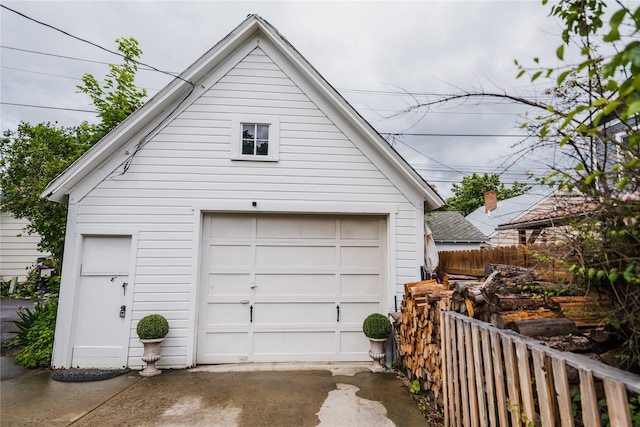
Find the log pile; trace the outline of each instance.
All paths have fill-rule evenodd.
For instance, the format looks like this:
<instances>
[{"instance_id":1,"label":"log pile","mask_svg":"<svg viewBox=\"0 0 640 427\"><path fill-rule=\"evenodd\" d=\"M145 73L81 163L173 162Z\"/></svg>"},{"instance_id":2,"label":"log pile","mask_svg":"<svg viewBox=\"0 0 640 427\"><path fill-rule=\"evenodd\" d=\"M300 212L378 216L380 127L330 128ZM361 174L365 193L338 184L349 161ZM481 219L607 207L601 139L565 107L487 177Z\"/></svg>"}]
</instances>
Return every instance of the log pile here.
<instances>
[{"instance_id":1,"label":"log pile","mask_svg":"<svg viewBox=\"0 0 640 427\"><path fill-rule=\"evenodd\" d=\"M397 356L407 376L412 380L418 380L430 403L443 407L442 384L440 326L440 310L453 310L492 324L500 329L511 329L522 334L540 339L550 347L565 351L592 352L598 349L598 345L609 338L605 326L605 319L611 314L613 309L608 299L600 295L578 296L554 296L555 284L540 280L533 270L509 265L491 264L486 267L484 280L463 276L445 275L441 283L431 280L406 284L400 312L394 326Z\"/></svg>"},{"instance_id":2,"label":"log pile","mask_svg":"<svg viewBox=\"0 0 640 427\"><path fill-rule=\"evenodd\" d=\"M488 264L485 270L485 279L482 283L465 280L452 282L452 310L459 312L489 323L501 329L510 329L527 336L539 338L551 347L562 350L586 352L594 350L596 345L608 339L604 321L614 310L608 297L597 294L574 296L553 296L557 286L553 283L539 279L534 270L516 266L497 264Z\"/></svg>"},{"instance_id":3,"label":"log pile","mask_svg":"<svg viewBox=\"0 0 640 427\"><path fill-rule=\"evenodd\" d=\"M443 407L441 358L440 347L440 310L450 310L451 296L453 292L435 280L425 281L405 284L405 291L401 306L401 313L395 325L395 337L400 362L408 377L412 380L417 379L420 383L421 389L426 395L430 403L439 407Z\"/></svg>"}]
</instances>

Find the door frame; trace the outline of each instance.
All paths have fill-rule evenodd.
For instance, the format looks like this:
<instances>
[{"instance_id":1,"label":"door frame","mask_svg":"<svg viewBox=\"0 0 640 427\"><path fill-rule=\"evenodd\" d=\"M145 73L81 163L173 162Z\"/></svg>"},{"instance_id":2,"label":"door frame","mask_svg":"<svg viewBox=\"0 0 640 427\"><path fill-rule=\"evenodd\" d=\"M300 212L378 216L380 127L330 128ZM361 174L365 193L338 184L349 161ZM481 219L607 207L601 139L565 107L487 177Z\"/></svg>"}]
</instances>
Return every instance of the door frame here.
<instances>
[{"instance_id":1,"label":"door frame","mask_svg":"<svg viewBox=\"0 0 640 427\"><path fill-rule=\"evenodd\" d=\"M65 244L65 253L71 254L72 259L65 262L63 266L62 285L60 291L56 330L52 363L53 368L71 368L75 335L75 326L77 319L77 306L82 303L78 298L83 249L84 249L84 237L95 236L114 237L119 236L131 238L128 270L129 280L128 291L125 299L127 308L124 320L131 331L133 297L135 290L135 272L139 234L139 230L132 228L120 228L116 229L78 226L71 242L71 249ZM122 361L128 367L130 334L122 336L123 350Z\"/></svg>"},{"instance_id":2,"label":"door frame","mask_svg":"<svg viewBox=\"0 0 640 427\"><path fill-rule=\"evenodd\" d=\"M199 201L192 206L193 212L193 247L194 261L192 267L192 290L190 300L190 325L186 360L190 361L190 366L196 366L197 357L199 308L198 303L200 294L202 253L202 238L204 215L208 213L281 214L350 215L374 215L386 217L386 259L385 272L386 280L383 291L382 310L386 311L393 306L393 300L395 293L397 271L396 266L397 245L396 241L397 215L400 205L392 203L323 202L264 200L218 200L212 201Z\"/></svg>"}]
</instances>

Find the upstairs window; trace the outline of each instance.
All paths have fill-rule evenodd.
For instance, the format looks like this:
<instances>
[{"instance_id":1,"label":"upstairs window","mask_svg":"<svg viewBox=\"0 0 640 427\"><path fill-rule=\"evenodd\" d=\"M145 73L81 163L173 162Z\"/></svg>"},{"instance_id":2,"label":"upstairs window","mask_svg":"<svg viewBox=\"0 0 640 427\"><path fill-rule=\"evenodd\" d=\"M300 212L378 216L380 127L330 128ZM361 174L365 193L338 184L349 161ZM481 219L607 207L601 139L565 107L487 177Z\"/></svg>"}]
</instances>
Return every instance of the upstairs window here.
<instances>
[{"instance_id":1,"label":"upstairs window","mask_svg":"<svg viewBox=\"0 0 640 427\"><path fill-rule=\"evenodd\" d=\"M269 125L263 124L248 124L244 123L242 126L242 155L264 156L268 156L269 150Z\"/></svg>"},{"instance_id":2,"label":"upstairs window","mask_svg":"<svg viewBox=\"0 0 640 427\"><path fill-rule=\"evenodd\" d=\"M272 116L266 116L247 115L232 118L232 129L231 160L264 161L278 161L279 157L279 118Z\"/></svg>"}]
</instances>

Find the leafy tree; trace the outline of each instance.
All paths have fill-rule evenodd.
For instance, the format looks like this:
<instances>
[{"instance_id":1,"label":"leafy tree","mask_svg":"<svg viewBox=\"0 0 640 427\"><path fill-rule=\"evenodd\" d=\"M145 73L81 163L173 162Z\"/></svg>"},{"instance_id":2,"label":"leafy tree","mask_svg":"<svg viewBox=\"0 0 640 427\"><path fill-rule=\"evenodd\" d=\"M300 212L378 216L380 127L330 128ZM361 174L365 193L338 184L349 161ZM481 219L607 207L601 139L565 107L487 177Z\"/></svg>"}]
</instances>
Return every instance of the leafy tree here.
<instances>
[{"instance_id":1,"label":"leafy tree","mask_svg":"<svg viewBox=\"0 0 640 427\"><path fill-rule=\"evenodd\" d=\"M525 67L517 61L518 77L526 76L537 83L546 78L550 85L545 98L529 98L507 93L463 92L409 107L406 111L469 98L498 98L529 106L533 113L522 126L537 137L532 144L523 145L521 154L531 151L556 153L548 159L549 173L539 178L541 182L558 189L575 191L585 198L584 215L573 216L570 232L566 234L567 252L563 259L584 286L610 292L620 309L609 319L625 340L625 358L640 370L640 76L640 7L635 3L635 9L625 6L624 1L608 2L601 0L560 0L552 4L550 14L562 23L561 45L556 49L557 65L545 68L536 57L531 67ZM610 5L614 10L606 11Z\"/></svg>"},{"instance_id":2,"label":"leafy tree","mask_svg":"<svg viewBox=\"0 0 640 427\"><path fill-rule=\"evenodd\" d=\"M96 142L141 105L147 91L135 88L134 81L137 65L136 60L142 53L136 40L118 38L116 42L124 60L123 65L112 65L102 87L91 74L84 74L80 91L90 96L98 112L101 122L95 126L85 122L73 127L60 127L56 124L46 123L37 124L21 123L16 131L6 131L0 141L0 186L2 194L1 204L3 211L11 212L15 217L28 219L30 223L26 231L30 233L37 233L41 235L40 249L53 255L58 272L63 255L67 210L66 204L52 202L40 197L49 182L61 173Z\"/></svg>"},{"instance_id":3,"label":"leafy tree","mask_svg":"<svg viewBox=\"0 0 640 427\"><path fill-rule=\"evenodd\" d=\"M54 203L40 197L49 181L60 173L91 146L93 135L93 128L86 123L76 127L59 127L51 123L33 124L21 123L16 131L6 131L0 141L0 186L3 195L2 204L3 211L8 211L18 218L26 218L30 221L26 231L30 233L37 233L41 235L40 249L53 254L54 258L60 260L63 252L67 208L65 204Z\"/></svg>"},{"instance_id":4,"label":"leafy tree","mask_svg":"<svg viewBox=\"0 0 640 427\"><path fill-rule=\"evenodd\" d=\"M530 190L531 187L523 183L515 182L512 187L508 188L500 181L498 174L485 174L481 176L475 173L470 176L465 176L462 180L460 184L454 183L452 187L453 196L447 199L447 210L457 211L466 216L480 207L484 205L484 192L496 190L498 200L503 200L523 194Z\"/></svg>"},{"instance_id":5,"label":"leafy tree","mask_svg":"<svg viewBox=\"0 0 640 427\"><path fill-rule=\"evenodd\" d=\"M109 64L110 70L104 80L104 85L100 84L93 75L87 73L82 76L83 85L77 86L80 91L89 95L94 105L98 111L98 115L101 121L97 126L96 137L100 138L105 135L133 112L142 106L147 94L146 89L138 89L134 82L138 67L138 58L142 55L142 51L139 47L137 39L132 38L117 38L116 42L124 60L121 65Z\"/></svg>"}]
</instances>

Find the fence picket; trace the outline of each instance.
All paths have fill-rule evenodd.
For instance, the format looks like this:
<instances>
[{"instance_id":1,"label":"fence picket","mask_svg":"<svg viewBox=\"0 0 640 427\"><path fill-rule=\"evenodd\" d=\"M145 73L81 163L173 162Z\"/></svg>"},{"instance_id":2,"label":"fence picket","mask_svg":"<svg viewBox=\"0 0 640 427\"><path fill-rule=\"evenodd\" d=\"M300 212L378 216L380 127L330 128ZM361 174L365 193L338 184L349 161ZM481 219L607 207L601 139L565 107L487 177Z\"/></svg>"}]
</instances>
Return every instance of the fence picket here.
<instances>
[{"instance_id":1,"label":"fence picket","mask_svg":"<svg viewBox=\"0 0 640 427\"><path fill-rule=\"evenodd\" d=\"M451 407L449 391L450 386L449 382L452 376L450 369L451 364L450 359L450 351L451 339L449 339L448 326L447 318L445 317L444 312L440 312L440 321L441 345L442 375L442 380L444 404L444 425L449 427L451 418L448 408Z\"/></svg>"},{"instance_id":2,"label":"fence picket","mask_svg":"<svg viewBox=\"0 0 640 427\"><path fill-rule=\"evenodd\" d=\"M528 421L533 421L535 424L536 418L534 400L531 378L531 373L529 361L529 353L525 343L519 341L516 345L516 351L520 381L521 396L522 398L523 413L526 417Z\"/></svg>"},{"instance_id":3,"label":"fence picket","mask_svg":"<svg viewBox=\"0 0 640 427\"><path fill-rule=\"evenodd\" d=\"M488 426L487 411L485 392L483 381L484 377L482 361L483 361L482 353L480 348L481 346L480 334L478 325L470 325L472 338L472 346L475 374L475 383L477 399L478 403L477 414L479 425L483 427Z\"/></svg>"},{"instance_id":4,"label":"fence picket","mask_svg":"<svg viewBox=\"0 0 640 427\"><path fill-rule=\"evenodd\" d=\"M505 385L502 355L499 332L492 330L490 331L492 354L494 363L496 399L497 410L498 414L498 425L503 426L509 425L507 407L507 400L505 392Z\"/></svg>"},{"instance_id":5,"label":"fence picket","mask_svg":"<svg viewBox=\"0 0 640 427\"><path fill-rule=\"evenodd\" d=\"M494 373L491 352L491 347L489 331L487 328L482 328L481 333L485 378L487 402L489 425L496 426L496 407L495 396Z\"/></svg>"},{"instance_id":6,"label":"fence picket","mask_svg":"<svg viewBox=\"0 0 640 427\"><path fill-rule=\"evenodd\" d=\"M582 409L583 421L585 427L601 427L598 406L593 376L591 372L583 368L579 368L581 404Z\"/></svg>"},{"instance_id":7,"label":"fence picket","mask_svg":"<svg viewBox=\"0 0 640 427\"><path fill-rule=\"evenodd\" d=\"M627 426L631 427L631 420L628 402L628 398L626 389L623 385L605 377L603 380L609 416L609 420L612 426Z\"/></svg>"},{"instance_id":8,"label":"fence picket","mask_svg":"<svg viewBox=\"0 0 640 427\"><path fill-rule=\"evenodd\" d=\"M462 423L465 427L470 427L469 396L468 384L467 365L465 346L464 324L461 322L457 322L458 348L458 356L460 380L462 403L461 409Z\"/></svg>"},{"instance_id":9,"label":"fence picket","mask_svg":"<svg viewBox=\"0 0 640 427\"><path fill-rule=\"evenodd\" d=\"M569 385L565 360L558 358L552 358L553 379L556 391L558 407L558 412L561 424L561 427L574 427L575 424L574 419L571 395Z\"/></svg>"},{"instance_id":10,"label":"fence picket","mask_svg":"<svg viewBox=\"0 0 640 427\"><path fill-rule=\"evenodd\" d=\"M471 328L471 324L465 322L464 327L466 356L467 374L467 384L469 399L470 422L472 427L478 427L479 418L478 409L478 399L476 387L476 376L477 374L475 369L476 363L473 351L473 341Z\"/></svg>"},{"instance_id":11,"label":"fence picket","mask_svg":"<svg viewBox=\"0 0 640 427\"><path fill-rule=\"evenodd\" d=\"M513 426L520 426L521 412L519 393L518 375L513 346L513 341L507 337L502 337L503 351L505 363L505 374L507 382L508 395L509 397L508 404Z\"/></svg>"},{"instance_id":12,"label":"fence picket","mask_svg":"<svg viewBox=\"0 0 640 427\"><path fill-rule=\"evenodd\" d=\"M540 412L540 416L543 427L551 427L555 426L555 395L552 390L552 371L549 367L547 361L546 354L539 350L533 348L532 353L536 383L536 387Z\"/></svg>"}]
</instances>

